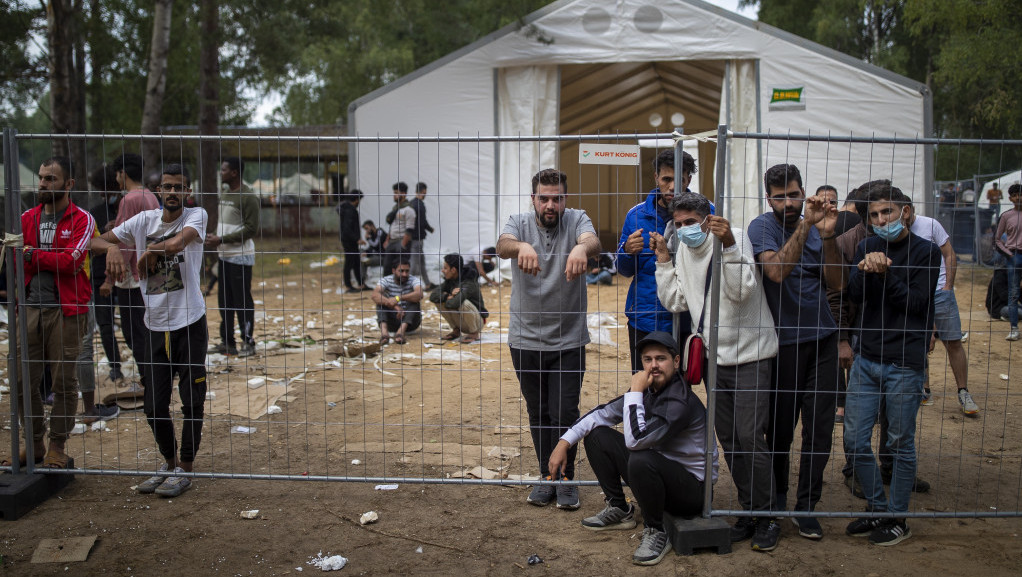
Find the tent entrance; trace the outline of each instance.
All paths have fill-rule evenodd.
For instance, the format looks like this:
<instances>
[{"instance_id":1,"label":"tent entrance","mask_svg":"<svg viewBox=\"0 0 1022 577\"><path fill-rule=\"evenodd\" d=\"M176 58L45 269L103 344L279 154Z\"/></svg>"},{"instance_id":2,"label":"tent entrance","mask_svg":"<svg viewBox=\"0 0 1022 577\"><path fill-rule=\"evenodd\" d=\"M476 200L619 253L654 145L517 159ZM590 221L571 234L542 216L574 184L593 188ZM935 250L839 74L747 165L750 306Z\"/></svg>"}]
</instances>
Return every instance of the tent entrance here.
<instances>
[{"instance_id":1,"label":"tent entrance","mask_svg":"<svg viewBox=\"0 0 1022 577\"><path fill-rule=\"evenodd\" d=\"M687 134L716 129L719 121L726 64L724 60L700 60L696 61L634 62L564 65L559 67L560 84L558 125L560 134L603 134L669 132L674 128L673 121L684 117L683 128ZM666 143L643 148L640 167L578 165L578 143L564 142L559 150L560 166L567 173L570 190L582 192L581 206L591 217L606 251L616 246L624 215L655 186L652 164L656 155ZM685 149L697 158L698 172L690 188L712 199L715 145L711 143L692 144Z\"/></svg>"}]
</instances>

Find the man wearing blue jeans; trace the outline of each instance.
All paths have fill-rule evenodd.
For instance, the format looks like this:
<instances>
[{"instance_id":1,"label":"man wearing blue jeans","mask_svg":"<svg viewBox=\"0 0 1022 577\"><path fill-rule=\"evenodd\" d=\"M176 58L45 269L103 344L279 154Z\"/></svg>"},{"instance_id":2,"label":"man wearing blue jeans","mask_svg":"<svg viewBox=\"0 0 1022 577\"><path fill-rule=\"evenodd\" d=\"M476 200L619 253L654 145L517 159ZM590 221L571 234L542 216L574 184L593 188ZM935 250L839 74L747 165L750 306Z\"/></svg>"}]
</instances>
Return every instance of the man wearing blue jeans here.
<instances>
[{"instance_id":1,"label":"man wearing blue jeans","mask_svg":"<svg viewBox=\"0 0 1022 577\"><path fill-rule=\"evenodd\" d=\"M868 219L876 235L861 241L856 251L847 288L848 297L859 306L861 313L860 339L849 378L844 429L844 445L868 501L868 511L892 513L895 518L867 517L852 522L845 531L852 536L868 536L871 543L883 546L894 545L912 536L905 519L916 473L915 425L926 372L926 353L934 316L934 301L942 255L937 245L910 232L910 200L896 187L884 185L873 188L869 194ZM889 496L885 496L882 478L870 441L882 398L886 401L889 449L894 463Z\"/></svg>"},{"instance_id":2,"label":"man wearing blue jeans","mask_svg":"<svg viewBox=\"0 0 1022 577\"><path fill-rule=\"evenodd\" d=\"M1012 209L1006 212L1000 217L995 235L995 241L998 251L1008 257L1008 275L1009 283L1008 314L1010 325L1010 331L1005 340L1012 341L1017 341L1020 337L1018 322L1019 281L1022 276L1022 185L1014 184L1009 187L1008 196L1013 205Z\"/></svg>"}]
</instances>

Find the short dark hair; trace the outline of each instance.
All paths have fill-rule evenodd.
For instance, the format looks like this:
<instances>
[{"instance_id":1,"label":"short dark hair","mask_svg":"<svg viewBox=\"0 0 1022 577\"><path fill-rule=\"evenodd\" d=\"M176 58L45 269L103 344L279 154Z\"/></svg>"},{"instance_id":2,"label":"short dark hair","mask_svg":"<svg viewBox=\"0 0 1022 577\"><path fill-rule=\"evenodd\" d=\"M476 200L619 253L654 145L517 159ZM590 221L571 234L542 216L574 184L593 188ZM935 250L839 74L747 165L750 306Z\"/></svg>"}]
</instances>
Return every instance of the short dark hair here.
<instances>
[{"instance_id":1,"label":"short dark hair","mask_svg":"<svg viewBox=\"0 0 1022 577\"><path fill-rule=\"evenodd\" d=\"M654 160L653 166L656 174L659 174L661 167L666 166L674 170L675 158L674 149L665 149L659 153ZM695 174L697 171L695 160L689 153L683 151L682 164L682 170L683 174Z\"/></svg>"},{"instance_id":2,"label":"short dark hair","mask_svg":"<svg viewBox=\"0 0 1022 577\"><path fill-rule=\"evenodd\" d=\"M408 191L408 186L404 181L399 181L393 185L392 190L402 192L400 193L406 194Z\"/></svg>"},{"instance_id":3,"label":"short dark hair","mask_svg":"<svg viewBox=\"0 0 1022 577\"><path fill-rule=\"evenodd\" d=\"M341 200L344 201L350 202L358 200L360 201L364 196L363 192L359 189L352 189L346 194L340 195Z\"/></svg>"},{"instance_id":4,"label":"short dark hair","mask_svg":"<svg viewBox=\"0 0 1022 577\"><path fill-rule=\"evenodd\" d=\"M838 195L837 189L833 185L825 184L818 187L815 194L819 194L825 191L831 191Z\"/></svg>"},{"instance_id":5,"label":"short dark hair","mask_svg":"<svg viewBox=\"0 0 1022 577\"><path fill-rule=\"evenodd\" d=\"M560 185L564 193L567 194L567 177L565 173L556 169L550 168L541 170L532 177L532 195L536 195L539 184L548 185Z\"/></svg>"},{"instance_id":6,"label":"short dark hair","mask_svg":"<svg viewBox=\"0 0 1022 577\"><path fill-rule=\"evenodd\" d=\"M362 224L363 227L368 226L376 227L375 223L371 220L367 219Z\"/></svg>"},{"instance_id":7,"label":"short dark hair","mask_svg":"<svg viewBox=\"0 0 1022 577\"><path fill-rule=\"evenodd\" d=\"M58 156L53 156L45 160L41 163L41 166L52 166L54 165L59 166L63 174L65 180L71 179L73 176L71 159L67 156L57 155Z\"/></svg>"},{"instance_id":8,"label":"short dark hair","mask_svg":"<svg viewBox=\"0 0 1022 577\"><path fill-rule=\"evenodd\" d=\"M426 183L420 181L420 182L417 183L415 187L416 193L429 189Z\"/></svg>"},{"instance_id":9,"label":"short dark hair","mask_svg":"<svg viewBox=\"0 0 1022 577\"><path fill-rule=\"evenodd\" d=\"M183 183L187 186L190 186L190 175L186 167L178 163L172 163L164 166L160 176L165 175L175 176L179 175L183 177L185 182Z\"/></svg>"},{"instance_id":10,"label":"short dark hair","mask_svg":"<svg viewBox=\"0 0 1022 577\"><path fill-rule=\"evenodd\" d=\"M222 162L227 164L231 170L236 171L240 177L244 174L244 163L239 157L235 156L231 156L223 158Z\"/></svg>"},{"instance_id":11,"label":"short dark hair","mask_svg":"<svg viewBox=\"0 0 1022 577\"><path fill-rule=\"evenodd\" d=\"M119 189L116 182L116 172L109 164L104 163L89 173L88 180L90 187L99 191L115 191Z\"/></svg>"},{"instance_id":12,"label":"short dark hair","mask_svg":"<svg viewBox=\"0 0 1022 577\"><path fill-rule=\"evenodd\" d=\"M1022 195L1022 184L1015 183L1009 186L1008 191L1008 195L1011 196Z\"/></svg>"},{"instance_id":13,"label":"short dark hair","mask_svg":"<svg viewBox=\"0 0 1022 577\"><path fill-rule=\"evenodd\" d=\"M115 172L123 172L132 180L136 182L141 182L143 178L143 160L142 156L132 153L123 153L112 161L112 167Z\"/></svg>"},{"instance_id":14,"label":"short dark hair","mask_svg":"<svg viewBox=\"0 0 1022 577\"><path fill-rule=\"evenodd\" d=\"M869 197L872 190L878 188L891 186L891 181L888 179L878 179L864 183L858 187L849 192L848 198L852 199L855 204L856 211L864 224L869 222L868 215L868 209Z\"/></svg>"},{"instance_id":15,"label":"short dark hair","mask_svg":"<svg viewBox=\"0 0 1022 577\"><path fill-rule=\"evenodd\" d=\"M803 181L799 170L795 165L789 164L779 164L769 168L764 175L765 192L768 197L772 186L783 190L787 188L788 183L793 181L797 182L799 188L803 188Z\"/></svg>"},{"instance_id":16,"label":"short dark hair","mask_svg":"<svg viewBox=\"0 0 1022 577\"><path fill-rule=\"evenodd\" d=\"M460 271L464 268L464 261L461 255L456 253L452 253L444 256L443 259L446 264L450 267Z\"/></svg>"},{"instance_id":17,"label":"short dark hair","mask_svg":"<svg viewBox=\"0 0 1022 577\"><path fill-rule=\"evenodd\" d=\"M687 191L683 191L675 195L671 202L670 207L672 214L677 211L682 210L694 212L703 218L711 213L711 205L708 199L702 195L697 193Z\"/></svg>"},{"instance_id":18,"label":"short dark hair","mask_svg":"<svg viewBox=\"0 0 1022 577\"><path fill-rule=\"evenodd\" d=\"M410 265L410 259L408 254L402 252L394 261L392 267L392 271L395 270L402 265Z\"/></svg>"},{"instance_id":19,"label":"short dark hair","mask_svg":"<svg viewBox=\"0 0 1022 577\"><path fill-rule=\"evenodd\" d=\"M902 192L902 190L891 185L889 180L883 184L879 184L871 188L867 197L868 203L887 201L904 206L911 206L912 202L910 198Z\"/></svg>"},{"instance_id":20,"label":"short dark hair","mask_svg":"<svg viewBox=\"0 0 1022 577\"><path fill-rule=\"evenodd\" d=\"M489 256L496 257L497 255L496 248L494 247L487 247L482 250L482 256L485 257Z\"/></svg>"}]
</instances>

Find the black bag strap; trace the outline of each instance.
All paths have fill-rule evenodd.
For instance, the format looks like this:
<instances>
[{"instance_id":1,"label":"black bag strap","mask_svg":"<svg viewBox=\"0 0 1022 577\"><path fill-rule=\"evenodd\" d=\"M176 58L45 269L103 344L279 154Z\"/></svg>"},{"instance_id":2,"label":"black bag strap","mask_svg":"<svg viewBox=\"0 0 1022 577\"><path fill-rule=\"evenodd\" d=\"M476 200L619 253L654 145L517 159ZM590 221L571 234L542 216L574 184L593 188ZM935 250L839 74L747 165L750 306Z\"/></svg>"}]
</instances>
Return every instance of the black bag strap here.
<instances>
[{"instance_id":1,"label":"black bag strap","mask_svg":"<svg viewBox=\"0 0 1022 577\"><path fill-rule=\"evenodd\" d=\"M704 292L704 301L697 329L696 334L702 335L704 326L704 320L708 301L708 297L711 281L713 265L711 256L711 261L707 271Z\"/></svg>"}]
</instances>

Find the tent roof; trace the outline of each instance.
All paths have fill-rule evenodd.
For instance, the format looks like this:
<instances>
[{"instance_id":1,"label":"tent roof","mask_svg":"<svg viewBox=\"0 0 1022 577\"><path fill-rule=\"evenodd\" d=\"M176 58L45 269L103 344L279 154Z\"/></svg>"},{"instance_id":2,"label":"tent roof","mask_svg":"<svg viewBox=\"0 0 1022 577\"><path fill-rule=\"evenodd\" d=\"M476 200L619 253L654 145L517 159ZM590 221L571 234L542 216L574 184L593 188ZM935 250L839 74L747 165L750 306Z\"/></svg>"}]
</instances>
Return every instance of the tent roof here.
<instances>
[{"instance_id":1,"label":"tent roof","mask_svg":"<svg viewBox=\"0 0 1022 577\"><path fill-rule=\"evenodd\" d=\"M676 0L725 18L736 25L750 28L812 51L845 64L912 89L926 95L930 90L923 84L901 75L865 62L843 53L766 24L745 17L701 0ZM349 116L360 106L504 37L524 29L548 15L568 5L581 2L594 4L613 3L612 0L558 0L528 15L520 22L511 24L359 98L349 105ZM693 87L687 85L692 79L702 77L690 62L678 62L637 63L631 67L629 75L623 67L616 70L615 79L621 84L637 86L644 80L648 82L651 73L660 76L659 102L670 104L678 97L692 98L697 95L683 93ZM645 104L658 102L656 95L627 93L632 101L625 106L639 110ZM719 71L714 71L719 79L696 99L708 102L714 98L713 91L717 91L715 103L720 101ZM606 75L605 70L598 77L603 88L615 86ZM716 104L705 111L714 126L717 120ZM570 121L562 124L562 132L569 133L574 126L569 119L561 119ZM568 83L575 75L563 78L565 89L570 88ZM661 9L670 9L670 4L665 4ZM577 76L584 76L584 69ZM569 97L566 89L562 94ZM684 76L685 82L679 81Z\"/></svg>"}]
</instances>

